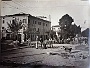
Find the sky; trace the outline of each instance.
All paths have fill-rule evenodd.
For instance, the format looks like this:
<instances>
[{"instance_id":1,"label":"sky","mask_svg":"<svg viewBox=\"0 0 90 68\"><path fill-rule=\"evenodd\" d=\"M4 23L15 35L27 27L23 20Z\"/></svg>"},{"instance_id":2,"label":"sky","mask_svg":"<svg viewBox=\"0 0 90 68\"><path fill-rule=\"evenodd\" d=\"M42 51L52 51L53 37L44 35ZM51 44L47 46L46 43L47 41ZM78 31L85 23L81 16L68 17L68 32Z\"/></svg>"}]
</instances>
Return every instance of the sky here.
<instances>
[{"instance_id":1,"label":"sky","mask_svg":"<svg viewBox=\"0 0 90 68\"><path fill-rule=\"evenodd\" d=\"M58 23L62 16L66 14L69 14L74 20L73 24L74 23L81 26L83 31L85 29L88 27L89 21L89 1L75 0L11 0L13 1L8 1L2 2L1 7L2 7L1 11L1 15L5 15L14 14L22 12L24 13L28 13L34 16L43 16L47 17L47 20L51 20L51 25L54 26L52 25L57 25L60 23Z\"/></svg>"}]
</instances>

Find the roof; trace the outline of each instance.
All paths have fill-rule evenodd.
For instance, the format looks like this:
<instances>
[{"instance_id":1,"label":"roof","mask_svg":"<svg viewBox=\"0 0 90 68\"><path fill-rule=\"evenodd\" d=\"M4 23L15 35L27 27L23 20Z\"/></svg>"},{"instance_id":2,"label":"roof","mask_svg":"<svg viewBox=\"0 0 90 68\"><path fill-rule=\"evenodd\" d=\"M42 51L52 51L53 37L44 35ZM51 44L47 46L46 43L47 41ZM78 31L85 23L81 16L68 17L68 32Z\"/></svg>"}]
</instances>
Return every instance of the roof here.
<instances>
[{"instance_id":1,"label":"roof","mask_svg":"<svg viewBox=\"0 0 90 68\"><path fill-rule=\"evenodd\" d=\"M54 27L60 27L60 25L54 25L56 26L51 26Z\"/></svg>"},{"instance_id":2,"label":"roof","mask_svg":"<svg viewBox=\"0 0 90 68\"><path fill-rule=\"evenodd\" d=\"M31 15L29 16L40 20L41 20L51 23L50 21L39 18Z\"/></svg>"},{"instance_id":3,"label":"roof","mask_svg":"<svg viewBox=\"0 0 90 68\"><path fill-rule=\"evenodd\" d=\"M31 14L19 13L18 14L8 15L2 16L5 17L16 16L20 16L29 15Z\"/></svg>"},{"instance_id":4,"label":"roof","mask_svg":"<svg viewBox=\"0 0 90 68\"><path fill-rule=\"evenodd\" d=\"M40 18L33 16L29 14L23 13L17 13L19 14L7 15L1 17L6 17L17 16L27 16L36 18L44 21L48 22L52 23L51 22Z\"/></svg>"}]
</instances>

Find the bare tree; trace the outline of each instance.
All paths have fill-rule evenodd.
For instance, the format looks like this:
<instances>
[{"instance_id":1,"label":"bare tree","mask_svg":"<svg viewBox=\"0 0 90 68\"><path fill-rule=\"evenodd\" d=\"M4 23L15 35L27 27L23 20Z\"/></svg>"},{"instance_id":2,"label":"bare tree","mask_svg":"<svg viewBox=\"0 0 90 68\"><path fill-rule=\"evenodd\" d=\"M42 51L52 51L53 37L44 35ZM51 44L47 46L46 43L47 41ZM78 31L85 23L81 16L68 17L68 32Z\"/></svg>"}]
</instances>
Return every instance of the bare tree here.
<instances>
[{"instance_id":1,"label":"bare tree","mask_svg":"<svg viewBox=\"0 0 90 68\"><path fill-rule=\"evenodd\" d=\"M12 23L7 23L9 28L14 36L15 38L15 34L17 38L15 39L18 40L18 33L21 28L22 30L22 22L21 21L17 21L15 18L13 21L12 19Z\"/></svg>"}]
</instances>

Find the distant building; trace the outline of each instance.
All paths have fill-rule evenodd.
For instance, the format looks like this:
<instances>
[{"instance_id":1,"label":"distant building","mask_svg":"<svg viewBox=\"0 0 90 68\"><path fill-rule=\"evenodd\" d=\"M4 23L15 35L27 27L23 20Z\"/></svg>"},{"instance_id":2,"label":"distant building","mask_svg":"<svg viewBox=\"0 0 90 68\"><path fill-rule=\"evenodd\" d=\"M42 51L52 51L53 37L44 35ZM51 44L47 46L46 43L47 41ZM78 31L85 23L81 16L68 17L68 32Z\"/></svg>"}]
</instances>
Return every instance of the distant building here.
<instances>
[{"instance_id":1,"label":"distant building","mask_svg":"<svg viewBox=\"0 0 90 68\"><path fill-rule=\"evenodd\" d=\"M51 26L51 22L46 20L41 19L31 15L30 14L20 13L21 14L7 15L3 16L2 19L2 29L1 29L3 32L3 28L7 30L5 31L8 31L9 33L6 32L7 35L5 36L10 36L10 30L9 30L7 22L8 23L12 23L13 18L14 19L18 19L16 20L21 21L23 22L23 27L19 32L19 34L21 38L22 42L26 41L27 38L31 38L32 41L35 41L36 40L36 36L37 36L41 37L42 35L43 39L46 39L48 37L48 33L50 30Z\"/></svg>"},{"instance_id":2,"label":"distant building","mask_svg":"<svg viewBox=\"0 0 90 68\"><path fill-rule=\"evenodd\" d=\"M56 32L57 37L61 35L59 33L61 32L60 25L54 25L56 26L52 26L52 30Z\"/></svg>"}]
</instances>

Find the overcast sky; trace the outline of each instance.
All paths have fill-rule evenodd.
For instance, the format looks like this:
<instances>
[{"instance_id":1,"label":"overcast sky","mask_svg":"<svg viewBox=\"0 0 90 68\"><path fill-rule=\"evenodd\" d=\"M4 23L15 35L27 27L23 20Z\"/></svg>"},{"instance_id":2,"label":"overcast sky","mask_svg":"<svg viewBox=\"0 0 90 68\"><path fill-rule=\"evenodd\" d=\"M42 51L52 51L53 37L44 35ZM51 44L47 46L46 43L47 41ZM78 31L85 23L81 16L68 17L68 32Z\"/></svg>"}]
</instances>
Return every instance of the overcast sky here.
<instances>
[{"instance_id":1,"label":"overcast sky","mask_svg":"<svg viewBox=\"0 0 90 68\"><path fill-rule=\"evenodd\" d=\"M28 13L34 16L46 16L49 20L49 16L50 14L51 18L52 25L58 25L59 20L63 15L68 14L74 19L74 23L78 24L76 25L81 25L82 29L83 30L88 27L88 23L89 19L88 21L89 5L88 7L89 3L88 1L74 0L13 0L10 2L2 2L2 13L0 14L5 15L19 13L21 12ZM84 23L85 22L87 23Z\"/></svg>"}]
</instances>

